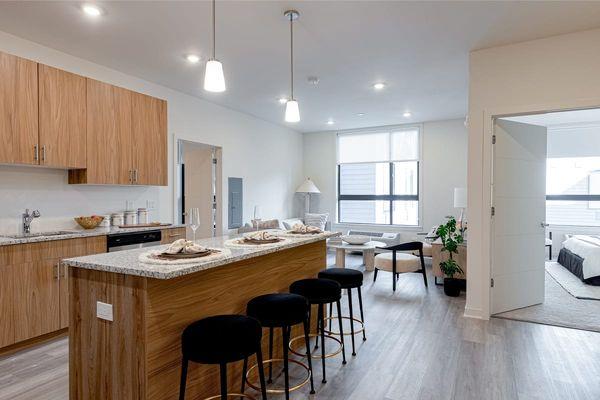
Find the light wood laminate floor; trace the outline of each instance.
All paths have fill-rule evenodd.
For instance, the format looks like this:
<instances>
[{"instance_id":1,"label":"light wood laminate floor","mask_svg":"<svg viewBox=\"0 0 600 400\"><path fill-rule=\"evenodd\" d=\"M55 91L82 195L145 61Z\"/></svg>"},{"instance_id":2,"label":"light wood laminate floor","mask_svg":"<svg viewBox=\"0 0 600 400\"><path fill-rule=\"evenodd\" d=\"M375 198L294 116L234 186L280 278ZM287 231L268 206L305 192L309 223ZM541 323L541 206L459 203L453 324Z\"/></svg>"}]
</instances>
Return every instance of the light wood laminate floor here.
<instances>
[{"instance_id":1,"label":"light wood laminate floor","mask_svg":"<svg viewBox=\"0 0 600 400\"><path fill-rule=\"evenodd\" d=\"M503 399L541 400L600 399L600 334L591 332L499 319L485 321L463 318L464 298L452 299L444 296L442 288L434 285L431 277L429 290L425 289L420 274L401 274L396 294L391 291L391 274L382 272L374 285L371 273L365 275L364 296L368 340L363 342L357 334L357 357L352 357L347 343L348 364L342 367L340 357L327 360L328 384L321 384L320 363L315 362L315 385L318 393L311 397L306 387L291 395L293 399L348 400L422 400L433 399L480 400ZM0 359L0 400L51 399L68 399L68 339L60 339L33 349ZM359 269L360 257L348 255L348 265Z\"/></svg>"}]
</instances>

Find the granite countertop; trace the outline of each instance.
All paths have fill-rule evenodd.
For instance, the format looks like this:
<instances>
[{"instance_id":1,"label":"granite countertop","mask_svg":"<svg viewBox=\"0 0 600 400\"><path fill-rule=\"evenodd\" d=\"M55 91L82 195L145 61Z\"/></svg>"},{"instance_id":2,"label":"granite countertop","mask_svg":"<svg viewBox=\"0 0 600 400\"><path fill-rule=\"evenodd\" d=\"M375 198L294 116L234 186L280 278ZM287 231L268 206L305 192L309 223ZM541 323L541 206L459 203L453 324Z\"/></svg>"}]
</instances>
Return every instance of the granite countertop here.
<instances>
[{"instance_id":1,"label":"granite countertop","mask_svg":"<svg viewBox=\"0 0 600 400\"><path fill-rule=\"evenodd\" d=\"M304 238L288 238L280 244L253 248L247 248L227 247L225 244L228 240L241 237L240 235L234 235L205 239L195 241L200 245L213 248L227 248L232 253L221 258L208 261L199 260L193 263L168 265L162 264L144 264L139 261L140 254L150 251L165 249L167 245L149 247L80 257L63 260L63 263L71 267L103 271L160 279L170 279L242 260L260 256L295 247L327 239L327 238L340 235L340 233L324 232L324 233Z\"/></svg>"},{"instance_id":2,"label":"granite countertop","mask_svg":"<svg viewBox=\"0 0 600 400\"><path fill-rule=\"evenodd\" d=\"M99 236L108 235L119 233L137 232L175 228L184 227L184 224L172 224L167 226L160 226L146 227L132 228L102 227L88 230L78 229L73 229L57 230L53 232L61 232L61 234L55 234L47 236L35 236L14 238L0 234L0 246L23 244L50 241ZM33 231L33 235L37 234Z\"/></svg>"}]
</instances>

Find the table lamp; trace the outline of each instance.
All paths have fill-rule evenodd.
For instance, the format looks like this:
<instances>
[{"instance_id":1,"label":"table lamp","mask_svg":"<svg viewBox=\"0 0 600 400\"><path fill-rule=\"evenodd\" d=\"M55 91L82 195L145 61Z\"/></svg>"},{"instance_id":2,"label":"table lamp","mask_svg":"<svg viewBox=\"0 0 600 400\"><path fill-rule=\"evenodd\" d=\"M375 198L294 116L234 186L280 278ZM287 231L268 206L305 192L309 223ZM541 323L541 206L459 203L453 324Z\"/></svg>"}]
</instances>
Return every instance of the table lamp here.
<instances>
[{"instance_id":1,"label":"table lamp","mask_svg":"<svg viewBox=\"0 0 600 400\"><path fill-rule=\"evenodd\" d=\"M305 213L309 213L310 211L310 195L313 193L320 193L320 191L313 182L312 182L310 178L308 178L296 189L296 193L302 193L306 194L305 203Z\"/></svg>"}]
</instances>

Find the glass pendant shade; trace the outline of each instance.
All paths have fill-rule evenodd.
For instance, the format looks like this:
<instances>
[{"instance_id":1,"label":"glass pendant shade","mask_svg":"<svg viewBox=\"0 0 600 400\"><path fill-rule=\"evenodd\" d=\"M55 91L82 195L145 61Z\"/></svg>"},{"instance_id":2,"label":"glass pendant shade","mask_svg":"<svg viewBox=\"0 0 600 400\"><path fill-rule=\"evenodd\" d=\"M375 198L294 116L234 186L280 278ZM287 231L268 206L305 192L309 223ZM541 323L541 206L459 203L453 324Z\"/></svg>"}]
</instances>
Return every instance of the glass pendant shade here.
<instances>
[{"instance_id":1,"label":"glass pendant shade","mask_svg":"<svg viewBox=\"0 0 600 400\"><path fill-rule=\"evenodd\" d=\"M204 89L211 92L224 92L226 88L222 64L219 60L211 59L206 64L204 82Z\"/></svg>"},{"instance_id":2,"label":"glass pendant shade","mask_svg":"<svg viewBox=\"0 0 600 400\"><path fill-rule=\"evenodd\" d=\"M288 122L299 122L300 120L299 106L297 101L292 99L292 100L287 101L286 106L285 117L285 121Z\"/></svg>"}]
</instances>

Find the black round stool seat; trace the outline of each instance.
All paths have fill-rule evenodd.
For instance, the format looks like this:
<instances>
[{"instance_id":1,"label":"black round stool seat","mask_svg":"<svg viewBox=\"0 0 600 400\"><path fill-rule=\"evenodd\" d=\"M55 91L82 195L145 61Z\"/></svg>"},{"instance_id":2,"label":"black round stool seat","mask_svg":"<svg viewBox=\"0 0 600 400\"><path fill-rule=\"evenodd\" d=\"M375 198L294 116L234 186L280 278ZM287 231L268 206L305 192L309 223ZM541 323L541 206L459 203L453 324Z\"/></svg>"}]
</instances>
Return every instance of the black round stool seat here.
<instances>
[{"instance_id":1,"label":"black round stool seat","mask_svg":"<svg viewBox=\"0 0 600 400\"><path fill-rule=\"evenodd\" d=\"M295 325L304 322L307 317L309 306L306 298L298 294L282 293L273 293L256 297L249 301L247 305L247 315L257 319L265 327L278 327Z\"/></svg>"},{"instance_id":2,"label":"black round stool seat","mask_svg":"<svg viewBox=\"0 0 600 400\"><path fill-rule=\"evenodd\" d=\"M195 322L186 327L182 335L182 352L185 359L199 363L208 364L221 364L241 360L255 353L260 344L262 336L262 329L260 324L256 319L241 315L219 315L205 318Z\"/></svg>"},{"instance_id":3,"label":"black round stool seat","mask_svg":"<svg viewBox=\"0 0 600 400\"><path fill-rule=\"evenodd\" d=\"M318 277L319 278L334 280L340 284L342 289L354 288L362 286L363 280L363 273L357 270L348 268L329 268L319 272Z\"/></svg>"},{"instance_id":4,"label":"black round stool seat","mask_svg":"<svg viewBox=\"0 0 600 400\"><path fill-rule=\"evenodd\" d=\"M301 295L307 298L310 304L323 304L335 302L341 298L341 287L339 283L333 280L327 279L312 278L308 279L304 279L293 282L290 288L290 292L292 293Z\"/></svg>"}]
</instances>

